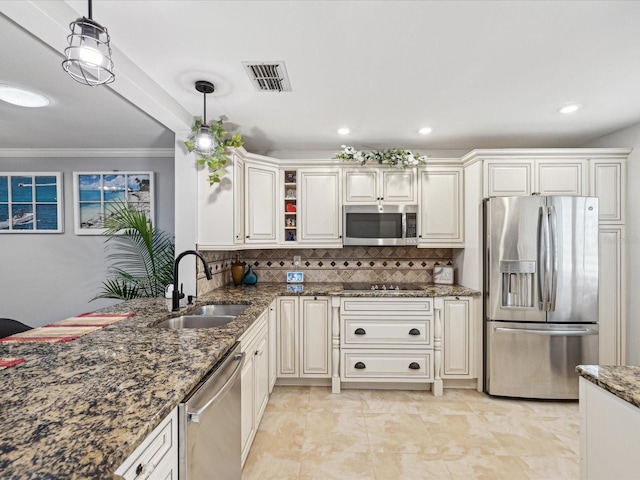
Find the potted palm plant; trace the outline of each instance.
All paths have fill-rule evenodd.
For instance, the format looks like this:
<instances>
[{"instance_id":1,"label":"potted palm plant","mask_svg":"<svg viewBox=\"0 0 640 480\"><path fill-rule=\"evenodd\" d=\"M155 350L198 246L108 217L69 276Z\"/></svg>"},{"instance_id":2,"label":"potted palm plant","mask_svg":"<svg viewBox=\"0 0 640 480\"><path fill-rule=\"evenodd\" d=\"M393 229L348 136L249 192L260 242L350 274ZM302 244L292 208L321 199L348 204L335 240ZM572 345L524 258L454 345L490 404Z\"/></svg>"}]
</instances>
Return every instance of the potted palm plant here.
<instances>
[{"instance_id":1,"label":"potted palm plant","mask_svg":"<svg viewBox=\"0 0 640 480\"><path fill-rule=\"evenodd\" d=\"M103 298L130 299L148 297L163 297L165 286L173 282L173 266L175 254L175 247L172 236L161 230L156 229L144 211L138 211L133 206L123 203L118 203L113 205L103 219L105 228L107 259L110 263L107 273L107 278L103 282L99 293L94 299Z\"/></svg>"}]
</instances>

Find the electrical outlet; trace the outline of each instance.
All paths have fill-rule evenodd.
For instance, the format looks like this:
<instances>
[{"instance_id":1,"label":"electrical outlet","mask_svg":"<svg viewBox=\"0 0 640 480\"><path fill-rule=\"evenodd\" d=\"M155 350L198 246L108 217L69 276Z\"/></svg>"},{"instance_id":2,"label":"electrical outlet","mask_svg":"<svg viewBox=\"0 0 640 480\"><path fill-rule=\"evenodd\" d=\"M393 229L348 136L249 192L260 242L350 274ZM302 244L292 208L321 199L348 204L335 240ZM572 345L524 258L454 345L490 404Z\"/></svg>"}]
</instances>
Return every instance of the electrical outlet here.
<instances>
[{"instance_id":1,"label":"electrical outlet","mask_svg":"<svg viewBox=\"0 0 640 480\"><path fill-rule=\"evenodd\" d=\"M301 256L297 255L294 255L293 260L294 267L295 266L299 266L301 262Z\"/></svg>"}]
</instances>

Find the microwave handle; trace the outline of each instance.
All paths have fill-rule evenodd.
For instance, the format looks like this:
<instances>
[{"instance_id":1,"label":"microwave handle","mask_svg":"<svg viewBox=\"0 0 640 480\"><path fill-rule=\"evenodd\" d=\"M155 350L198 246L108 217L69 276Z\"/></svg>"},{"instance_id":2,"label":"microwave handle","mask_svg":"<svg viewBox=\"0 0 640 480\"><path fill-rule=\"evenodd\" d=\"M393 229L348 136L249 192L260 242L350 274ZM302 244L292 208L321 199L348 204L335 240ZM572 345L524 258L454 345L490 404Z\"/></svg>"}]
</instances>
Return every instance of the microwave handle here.
<instances>
[{"instance_id":1,"label":"microwave handle","mask_svg":"<svg viewBox=\"0 0 640 480\"><path fill-rule=\"evenodd\" d=\"M406 239L407 233L407 216L408 215L404 214L401 216L402 220L402 239Z\"/></svg>"}]
</instances>

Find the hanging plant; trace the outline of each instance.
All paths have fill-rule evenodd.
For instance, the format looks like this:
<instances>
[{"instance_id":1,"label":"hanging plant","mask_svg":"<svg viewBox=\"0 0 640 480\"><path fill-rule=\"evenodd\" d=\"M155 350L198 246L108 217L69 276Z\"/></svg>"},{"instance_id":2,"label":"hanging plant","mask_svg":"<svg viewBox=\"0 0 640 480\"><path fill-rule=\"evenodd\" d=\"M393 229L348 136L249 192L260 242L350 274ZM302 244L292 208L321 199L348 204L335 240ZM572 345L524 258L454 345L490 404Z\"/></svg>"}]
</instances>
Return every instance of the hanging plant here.
<instances>
[{"instance_id":1,"label":"hanging plant","mask_svg":"<svg viewBox=\"0 0 640 480\"><path fill-rule=\"evenodd\" d=\"M215 145L210 155L201 155L195 148L195 139L203 123L201 119L196 119L192 127L192 134L185 143L187 148L190 153L195 150L198 164L207 166L209 170L209 176L208 178L210 186L220 183L221 179L226 173L225 167L229 159L228 152L228 148L240 147L244 144L241 133L238 132L230 136L224 128L222 119L209 123L211 129L211 133L214 139Z\"/></svg>"},{"instance_id":2,"label":"hanging plant","mask_svg":"<svg viewBox=\"0 0 640 480\"><path fill-rule=\"evenodd\" d=\"M414 168L427 163L427 157L404 149L393 149L366 151L359 151L352 147L342 145L343 151L336 154L333 158L348 161L358 161L362 167L366 166L370 163L376 163L380 165L385 166L402 169L409 168Z\"/></svg>"}]
</instances>

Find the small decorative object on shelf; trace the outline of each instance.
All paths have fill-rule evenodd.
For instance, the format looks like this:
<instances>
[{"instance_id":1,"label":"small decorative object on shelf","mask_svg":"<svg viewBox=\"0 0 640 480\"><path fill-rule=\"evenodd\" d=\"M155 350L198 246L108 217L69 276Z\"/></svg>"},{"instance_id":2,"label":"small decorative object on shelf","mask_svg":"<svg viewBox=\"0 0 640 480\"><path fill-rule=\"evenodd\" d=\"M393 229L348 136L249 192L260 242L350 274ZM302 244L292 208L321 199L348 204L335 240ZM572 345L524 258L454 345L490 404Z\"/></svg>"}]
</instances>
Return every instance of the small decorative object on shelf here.
<instances>
[{"instance_id":1,"label":"small decorative object on shelf","mask_svg":"<svg viewBox=\"0 0 640 480\"><path fill-rule=\"evenodd\" d=\"M287 204L286 207L286 212L291 213L293 213L297 211L296 205L291 204Z\"/></svg>"},{"instance_id":2,"label":"small decorative object on shelf","mask_svg":"<svg viewBox=\"0 0 640 480\"><path fill-rule=\"evenodd\" d=\"M235 261L232 265L230 271L231 269L231 274L234 285L238 286L242 284L243 279L244 275L244 263L240 262L239 255L236 255Z\"/></svg>"},{"instance_id":3,"label":"small decorative object on shelf","mask_svg":"<svg viewBox=\"0 0 640 480\"><path fill-rule=\"evenodd\" d=\"M295 234L292 232L288 232L287 239L287 241L295 241Z\"/></svg>"},{"instance_id":4,"label":"small decorative object on shelf","mask_svg":"<svg viewBox=\"0 0 640 480\"><path fill-rule=\"evenodd\" d=\"M246 285L254 285L256 284L258 279L257 275L253 270L253 268L250 264L247 271L244 275L243 279L243 283Z\"/></svg>"},{"instance_id":5,"label":"small decorative object on shelf","mask_svg":"<svg viewBox=\"0 0 640 480\"><path fill-rule=\"evenodd\" d=\"M286 183L296 183L296 174L293 172L288 172L286 175Z\"/></svg>"},{"instance_id":6,"label":"small decorative object on shelf","mask_svg":"<svg viewBox=\"0 0 640 480\"><path fill-rule=\"evenodd\" d=\"M366 151L361 151L349 146L342 145L343 151L336 154L333 158L348 161L358 161L362 167L366 166L370 163L401 169L410 168L414 168L427 163L427 157L404 149L393 149Z\"/></svg>"}]
</instances>

